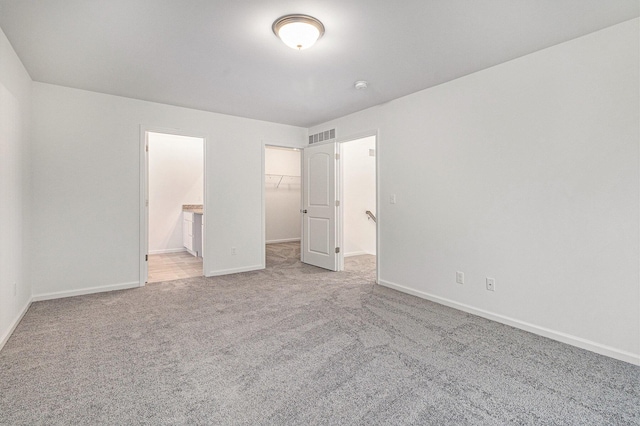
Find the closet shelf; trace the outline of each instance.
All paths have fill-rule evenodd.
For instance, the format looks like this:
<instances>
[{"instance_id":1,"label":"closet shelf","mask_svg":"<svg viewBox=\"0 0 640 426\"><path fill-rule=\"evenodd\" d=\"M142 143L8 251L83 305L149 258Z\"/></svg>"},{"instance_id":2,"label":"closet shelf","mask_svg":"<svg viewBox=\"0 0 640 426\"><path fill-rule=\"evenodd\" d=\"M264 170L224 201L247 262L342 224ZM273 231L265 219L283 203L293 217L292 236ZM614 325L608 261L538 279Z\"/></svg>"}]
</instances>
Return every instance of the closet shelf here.
<instances>
[{"instance_id":1,"label":"closet shelf","mask_svg":"<svg viewBox=\"0 0 640 426\"><path fill-rule=\"evenodd\" d=\"M292 179L300 179L301 176L288 175L280 174L265 174L266 178L274 181L277 179L278 181L276 185L277 189L285 178L287 179L291 178Z\"/></svg>"}]
</instances>

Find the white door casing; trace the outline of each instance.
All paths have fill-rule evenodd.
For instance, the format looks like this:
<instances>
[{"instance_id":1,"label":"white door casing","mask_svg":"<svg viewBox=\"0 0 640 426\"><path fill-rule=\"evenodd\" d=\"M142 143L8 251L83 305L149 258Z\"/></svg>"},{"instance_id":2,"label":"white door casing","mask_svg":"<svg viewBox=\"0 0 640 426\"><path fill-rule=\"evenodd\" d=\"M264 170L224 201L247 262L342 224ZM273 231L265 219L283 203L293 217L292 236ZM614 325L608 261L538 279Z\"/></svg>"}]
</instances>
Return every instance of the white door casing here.
<instances>
[{"instance_id":1,"label":"white door casing","mask_svg":"<svg viewBox=\"0 0 640 426\"><path fill-rule=\"evenodd\" d=\"M337 147L336 143L332 143L304 148L303 159L303 205L302 209L303 225L302 248L302 262L334 271L338 271L337 238L336 203L337 199L336 182L336 161Z\"/></svg>"}]
</instances>

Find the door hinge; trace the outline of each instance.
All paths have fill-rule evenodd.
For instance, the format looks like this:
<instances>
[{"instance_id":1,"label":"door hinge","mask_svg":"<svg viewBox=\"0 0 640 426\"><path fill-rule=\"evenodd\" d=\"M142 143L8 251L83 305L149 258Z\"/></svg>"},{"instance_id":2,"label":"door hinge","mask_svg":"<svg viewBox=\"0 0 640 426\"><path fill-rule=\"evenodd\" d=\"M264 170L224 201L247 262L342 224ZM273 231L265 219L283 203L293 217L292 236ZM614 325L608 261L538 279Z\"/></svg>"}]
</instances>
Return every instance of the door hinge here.
<instances>
[{"instance_id":1,"label":"door hinge","mask_svg":"<svg viewBox=\"0 0 640 426\"><path fill-rule=\"evenodd\" d=\"M335 159L338 160L340 159L340 154L338 153L335 154Z\"/></svg>"},{"instance_id":2,"label":"door hinge","mask_svg":"<svg viewBox=\"0 0 640 426\"><path fill-rule=\"evenodd\" d=\"M148 207L149 205L149 201L147 200L145 200L145 206Z\"/></svg>"},{"instance_id":3,"label":"door hinge","mask_svg":"<svg viewBox=\"0 0 640 426\"><path fill-rule=\"evenodd\" d=\"M336 255L338 253L340 253L340 247L336 247L335 251Z\"/></svg>"},{"instance_id":4,"label":"door hinge","mask_svg":"<svg viewBox=\"0 0 640 426\"><path fill-rule=\"evenodd\" d=\"M146 254L145 257L145 261L148 261L148 254Z\"/></svg>"},{"instance_id":5,"label":"door hinge","mask_svg":"<svg viewBox=\"0 0 640 426\"><path fill-rule=\"evenodd\" d=\"M149 146L147 145L145 145L145 151L148 152L149 150Z\"/></svg>"},{"instance_id":6,"label":"door hinge","mask_svg":"<svg viewBox=\"0 0 640 426\"><path fill-rule=\"evenodd\" d=\"M340 205L340 201L338 200L336 200L336 207L339 207Z\"/></svg>"}]
</instances>

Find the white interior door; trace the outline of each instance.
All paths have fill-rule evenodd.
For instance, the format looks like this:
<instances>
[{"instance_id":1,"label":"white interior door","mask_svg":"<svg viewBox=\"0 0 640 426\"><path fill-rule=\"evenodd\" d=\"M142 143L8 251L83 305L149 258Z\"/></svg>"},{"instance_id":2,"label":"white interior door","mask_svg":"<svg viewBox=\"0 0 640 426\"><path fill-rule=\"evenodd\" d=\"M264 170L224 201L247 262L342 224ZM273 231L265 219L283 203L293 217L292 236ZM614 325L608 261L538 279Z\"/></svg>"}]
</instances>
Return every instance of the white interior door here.
<instances>
[{"instance_id":1,"label":"white interior door","mask_svg":"<svg viewBox=\"0 0 640 426\"><path fill-rule=\"evenodd\" d=\"M302 258L303 262L334 271L338 269L336 206L337 197L336 184L336 160L337 148L336 143L332 143L304 148L303 175L303 202L302 213L303 219Z\"/></svg>"}]
</instances>

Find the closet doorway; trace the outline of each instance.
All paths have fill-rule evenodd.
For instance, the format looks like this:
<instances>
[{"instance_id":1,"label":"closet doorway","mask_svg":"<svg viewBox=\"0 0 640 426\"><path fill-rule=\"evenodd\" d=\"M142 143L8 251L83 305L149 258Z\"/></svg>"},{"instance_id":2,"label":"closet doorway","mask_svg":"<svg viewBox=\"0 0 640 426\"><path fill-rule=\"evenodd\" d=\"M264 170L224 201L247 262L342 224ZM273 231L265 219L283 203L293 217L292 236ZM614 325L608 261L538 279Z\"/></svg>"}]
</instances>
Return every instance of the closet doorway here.
<instances>
[{"instance_id":1,"label":"closet doorway","mask_svg":"<svg viewBox=\"0 0 640 426\"><path fill-rule=\"evenodd\" d=\"M264 175L265 249L265 264L267 268L277 266L277 262L285 263L292 259L299 259L301 228L300 208L301 202L301 153L300 149L268 145L264 146Z\"/></svg>"}]
</instances>

